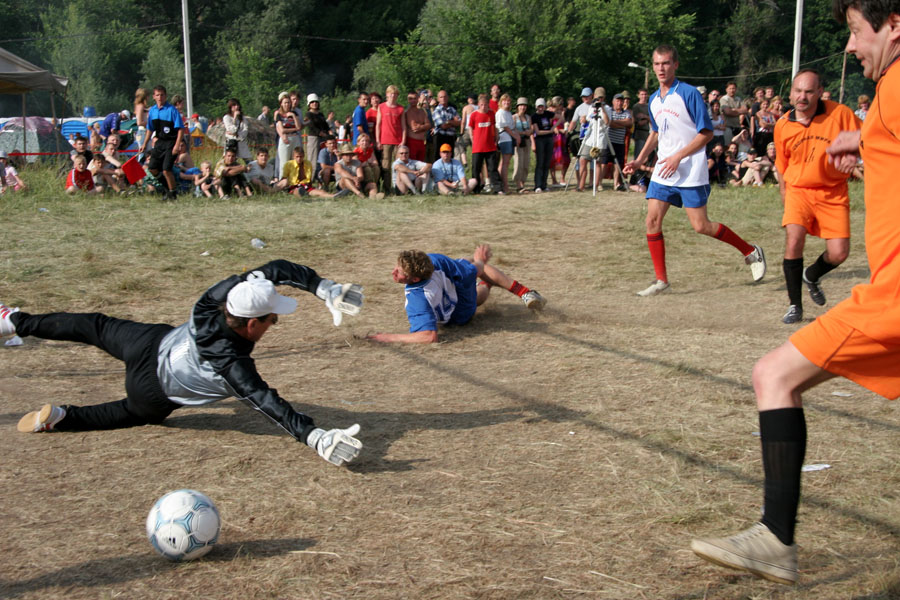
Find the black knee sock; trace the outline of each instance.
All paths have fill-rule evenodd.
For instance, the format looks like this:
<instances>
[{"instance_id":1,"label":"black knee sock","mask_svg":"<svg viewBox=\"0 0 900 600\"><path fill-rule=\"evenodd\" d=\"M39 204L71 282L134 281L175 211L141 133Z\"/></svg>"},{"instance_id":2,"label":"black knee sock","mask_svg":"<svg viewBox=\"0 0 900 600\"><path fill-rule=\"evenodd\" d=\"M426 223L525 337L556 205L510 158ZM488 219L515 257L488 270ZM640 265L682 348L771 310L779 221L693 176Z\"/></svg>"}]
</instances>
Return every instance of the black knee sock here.
<instances>
[{"instance_id":1,"label":"black knee sock","mask_svg":"<svg viewBox=\"0 0 900 600\"><path fill-rule=\"evenodd\" d=\"M790 546L794 541L794 532L800 495L801 471L805 455L807 432L803 408L787 408L760 412L759 416L761 437L762 455L765 477L764 500L764 515L762 521L778 538L783 543Z\"/></svg>"},{"instance_id":2,"label":"black knee sock","mask_svg":"<svg viewBox=\"0 0 900 600\"><path fill-rule=\"evenodd\" d=\"M837 267L839 265L833 265L825 260L826 253L823 252L811 266L807 269L806 274L808 280L814 282L818 282L820 278Z\"/></svg>"},{"instance_id":3,"label":"black knee sock","mask_svg":"<svg viewBox=\"0 0 900 600\"><path fill-rule=\"evenodd\" d=\"M803 257L794 259L784 259L783 264L783 268L788 295L790 304L795 305L802 308L802 285Z\"/></svg>"}]
</instances>

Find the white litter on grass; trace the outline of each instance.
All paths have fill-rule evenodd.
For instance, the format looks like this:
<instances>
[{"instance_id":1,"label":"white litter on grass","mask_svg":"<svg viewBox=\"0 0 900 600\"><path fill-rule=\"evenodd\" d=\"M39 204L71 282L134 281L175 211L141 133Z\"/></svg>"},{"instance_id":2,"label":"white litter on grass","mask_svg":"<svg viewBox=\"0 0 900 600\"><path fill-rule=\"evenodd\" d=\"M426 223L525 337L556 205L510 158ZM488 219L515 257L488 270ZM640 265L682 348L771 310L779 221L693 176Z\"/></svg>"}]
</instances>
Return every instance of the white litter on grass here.
<instances>
[{"instance_id":1,"label":"white litter on grass","mask_svg":"<svg viewBox=\"0 0 900 600\"><path fill-rule=\"evenodd\" d=\"M23 341L21 337L18 336L14 336L5 342L5 346L18 346L23 345Z\"/></svg>"},{"instance_id":2,"label":"white litter on grass","mask_svg":"<svg viewBox=\"0 0 900 600\"><path fill-rule=\"evenodd\" d=\"M809 464L803 466L801 470L803 472L808 472L819 471L831 468L831 464Z\"/></svg>"},{"instance_id":3,"label":"white litter on grass","mask_svg":"<svg viewBox=\"0 0 900 600\"><path fill-rule=\"evenodd\" d=\"M44 207L38 209L40 213L41 212L46 213L50 211L46 208L42 208Z\"/></svg>"},{"instance_id":4,"label":"white litter on grass","mask_svg":"<svg viewBox=\"0 0 900 600\"><path fill-rule=\"evenodd\" d=\"M571 431L570 430L569 435L575 435L575 432L573 431Z\"/></svg>"},{"instance_id":5,"label":"white litter on grass","mask_svg":"<svg viewBox=\"0 0 900 600\"><path fill-rule=\"evenodd\" d=\"M259 249L265 248L266 246L265 242L258 238L253 238L250 243L252 247Z\"/></svg>"},{"instance_id":6,"label":"white litter on grass","mask_svg":"<svg viewBox=\"0 0 900 600\"><path fill-rule=\"evenodd\" d=\"M753 436L758 437L762 436L760 435L762 434L758 431L754 431L750 434Z\"/></svg>"},{"instance_id":7,"label":"white litter on grass","mask_svg":"<svg viewBox=\"0 0 900 600\"><path fill-rule=\"evenodd\" d=\"M853 395L852 393L840 391L835 391L831 393L833 396L842 397L852 397Z\"/></svg>"},{"instance_id":8,"label":"white litter on grass","mask_svg":"<svg viewBox=\"0 0 900 600\"><path fill-rule=\"evenodd\" d=\"M201 256L208 256L210 255L209 251L203 251L205 252L201 253Z\"/></svg>"}]
</instances>

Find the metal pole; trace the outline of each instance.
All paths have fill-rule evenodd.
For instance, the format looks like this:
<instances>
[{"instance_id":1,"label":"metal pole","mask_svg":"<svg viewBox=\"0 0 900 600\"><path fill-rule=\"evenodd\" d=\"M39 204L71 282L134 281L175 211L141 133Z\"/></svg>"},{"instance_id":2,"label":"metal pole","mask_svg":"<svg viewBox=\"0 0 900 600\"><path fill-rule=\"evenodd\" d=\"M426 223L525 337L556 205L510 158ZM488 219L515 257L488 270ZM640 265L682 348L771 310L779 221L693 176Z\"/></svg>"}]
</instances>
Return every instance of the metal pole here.
<instances>
[{"instance_id":1,"label":"metal pole","mask_svg":"<svg viewBox=\"0 0 900 600\"><path fill-rule=\"evenodd\" d=\"M843 103L843 100L845 88L845 82L847 59L847 52L845 51L843 55L841 82L839 96L839 103Z\"/></svg>"},{"instance_id":2,"label":"metal pole","mask_svg":"<svg viewBox=\"0 0 900 600\"><path fill-rule=\"evenodd\" d=\"M191 72L190 46L189 37L188 14L188 7L187 0L182 0L183 34L185 73L185 79L186 115L190 116L193 112Z\"/></svg>"},{"instance_id":3,"label":"metal pole","mask_svg":"<svg viewBox=\"0 0 900 600\"><path fill-rule=\"evenodd\" d=\"M26 113L26 93L22 93L22 114L23 124L22 122L23 130L23 148L22 153L25 154L27 153L27 136ZM27 163L27 155L24 158Z\"/></svg>"},{"instance_id":4,"label":"metal pole","mask_svg":"<svg viewBox=\"0 0 900 600\"><path fill-rule=\"evenodd\" d=\"M53 121L54 133L57 129L57 121L55 111L55 101L54 103L55 95L55 91L50 93L52 119ZM57 155L60 153L59 140L59 135L54 135Z\"/></svg>"},{"instance_id":5,"label":"metal pole","mask_svg":"<svg viewBox=\"0 0 900 600\"><path fill-rule=\"evenodd\" d=\"M794 41L792 69L792 81L799 70L800 56L800 50L802 31L803 0L797 0L796 8Z\"/></svg>"},{"instance_id":6,"label":"metal pole","mask_svg":"<svg viewBox=\"0 0 900 600\"><path fill-rule=\"evenodd\" d=\"M649 73L650 69L649 68L645 68L645 80L644 89L648 90L648 94L649 92Z\"/></svg>"}]
</instances>

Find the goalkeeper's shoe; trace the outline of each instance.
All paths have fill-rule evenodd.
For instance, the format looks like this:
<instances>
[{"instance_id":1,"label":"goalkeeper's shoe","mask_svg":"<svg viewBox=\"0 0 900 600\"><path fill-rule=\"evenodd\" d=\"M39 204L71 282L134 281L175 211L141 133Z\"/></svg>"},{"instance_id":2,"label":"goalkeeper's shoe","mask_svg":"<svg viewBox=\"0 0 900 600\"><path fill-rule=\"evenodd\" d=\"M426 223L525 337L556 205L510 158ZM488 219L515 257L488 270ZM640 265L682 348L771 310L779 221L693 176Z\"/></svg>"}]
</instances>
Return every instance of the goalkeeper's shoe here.
<instances>
[{"instance_id":1,"label":"goalkeeper's shoe","mask_svg":"<svg viewBox=\"0 0 900 600\"><path fill-rule=\"evenodd\" d=\"M523 295L522 299L526 307L533 310L543 310L547 302L536 290L530 290Z\"/></svg>"},{"instance_id":2,"label":"goalkeeper's shoe","mask_svg":"<svg viewBox=\"0 0 900 600\"><path fill-rule=\"evenodd\" d=\"M33 433L51 431L66 416L66 412L65 408L46 404L40 410L29 412L19 420L17 427L18 431L24 433Z\"/></svg>"},{"instance_id":3,"label":"goalkeeper's shoe","mask_svg":"<svg viewBox=\"0 0 900 600\"><path fill-rule=\"evenodd\" d=\"M744 570L766 579L788 585L794 584L798 578L797 544L785 545L763 523L757 523L747 530L727 538L712 538L693 540L691 546L692 551L703 559L718 565L734 569Z\"/></svg>"},{"instance_id":4,"label":"goalkeeper's shoe","mask_svg":"<svg viewBox=\"0 0 900 600\"><path fill-rule=\"evenodd\" d=\"M0 302L0 338L14 335L16 334L15 327L11 320L11 315L19 311L19 308L10 308Z\"/></svg>"}]
</instances>

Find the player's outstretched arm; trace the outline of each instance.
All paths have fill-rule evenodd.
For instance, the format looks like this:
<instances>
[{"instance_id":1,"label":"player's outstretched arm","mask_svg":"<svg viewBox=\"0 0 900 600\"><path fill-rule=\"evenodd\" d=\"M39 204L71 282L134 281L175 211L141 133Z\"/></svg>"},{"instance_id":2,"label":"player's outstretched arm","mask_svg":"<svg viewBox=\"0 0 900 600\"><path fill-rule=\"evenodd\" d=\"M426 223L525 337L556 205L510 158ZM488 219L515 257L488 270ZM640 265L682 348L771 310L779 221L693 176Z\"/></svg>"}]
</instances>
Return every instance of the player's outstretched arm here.
<instances>
[{"instance_id":1,"label":"player's outstretched arm","mask_svg":"<svg viewBox=\"0 0 900 600\"><path fill-rule=\"evenodd\" d=\"M834 167L844 173L849 173L857 164L859 156L859 147L861 136L861 131L857 130L853 131L841 131L826 151Z\"/></svg>"},{"instance_id":2,"label":"player's outstretched arm","mask_svg":"<svg viewBox=\"0 0 900 600\"><path fill-rule=\"evenodd\" d=\"M356 458L362 448L362 443L354 437L360 431L360 427L357 423L346 429L332 429L328 431L320 428L314 429L308 436L306 441L307 445L315 450L324 459L331 463L339 466Z\"/></svg>"},{"instance_id":3,"label":"player's outstretched arm","mask_svg":"<svg viewBox=\"0 0 900 600\"><path fill-rule=\"evenodd\" d=\"M623 168L623 173L627 175L633 174L643 166L651 153L656 149L658 141L658 133L654 131L650 133L650 134L639 156L634 159L634 160L627 162Z\"/></svg>"}]
</instances>

